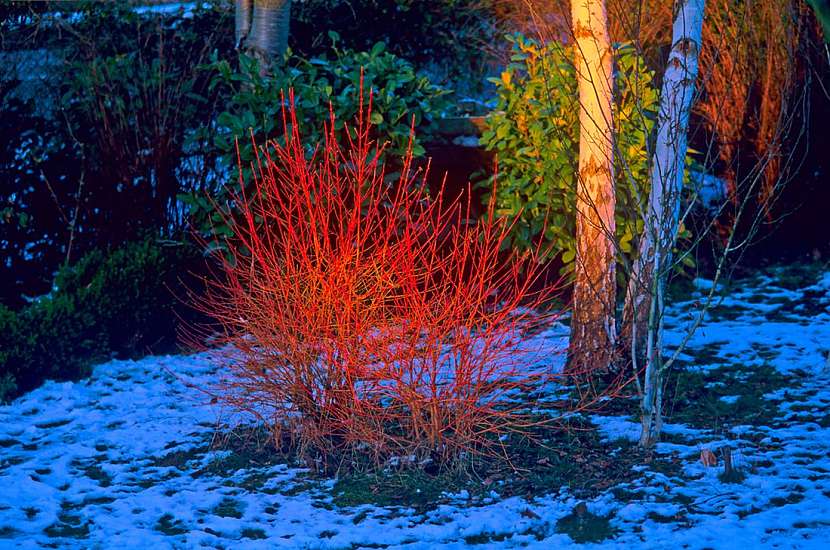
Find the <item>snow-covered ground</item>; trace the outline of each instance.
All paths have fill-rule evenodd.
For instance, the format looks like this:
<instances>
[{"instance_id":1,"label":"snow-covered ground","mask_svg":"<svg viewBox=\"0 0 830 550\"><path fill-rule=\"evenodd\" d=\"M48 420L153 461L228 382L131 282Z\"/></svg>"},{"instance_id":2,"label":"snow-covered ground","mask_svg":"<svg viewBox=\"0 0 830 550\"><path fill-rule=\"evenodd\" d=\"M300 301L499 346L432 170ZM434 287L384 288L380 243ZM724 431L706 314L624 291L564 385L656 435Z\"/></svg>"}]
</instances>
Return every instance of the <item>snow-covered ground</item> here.
<instances>
[{"instance_id":1,"label":"snow-covered ground","mask_svg":"<svg viewBox=\"0 0 830 550\"><path fill-rule=\"evenodd\" d=\"M75 548L434 548L499 547L564 548L578 545L559 526L581 501L564 488L546 496L472 499L462 492L427 510L367 505L340 507L333 502L334 480L320 480L263 455L244 461L211 441L229 419L181 380L207 383L221 368L202 355L111 362L98 366L89 380L77 383L49 383L0 410L0 548L70 547ZM830 274L793 277L790 271L771 271L736 289L714 310L681 357L685 378L678 379L666 433L654 461L637 466L631 481L608 488L586 502L588 513L609 517L613 536L595 545L612 548L830 548ZM638 428L632 416L592 416L606 441L636 438ZM722 465L707 467L699 460L703 449L719 452L728 445L744 478L730 483L721 480ZM669 339L678 342L696 307L696 295L672 308ZM684 409L681 392L696 396Z\"/></svg>"}]
</instances>

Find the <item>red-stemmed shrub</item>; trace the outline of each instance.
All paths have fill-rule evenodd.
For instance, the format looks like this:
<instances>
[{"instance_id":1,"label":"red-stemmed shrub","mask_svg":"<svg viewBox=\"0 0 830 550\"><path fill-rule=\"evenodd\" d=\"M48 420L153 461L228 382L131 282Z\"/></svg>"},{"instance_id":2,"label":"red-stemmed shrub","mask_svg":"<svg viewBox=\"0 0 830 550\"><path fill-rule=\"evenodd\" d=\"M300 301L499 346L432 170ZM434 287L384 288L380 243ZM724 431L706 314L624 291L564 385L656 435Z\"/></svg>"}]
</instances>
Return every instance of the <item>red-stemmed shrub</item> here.
<instances>
[{"instance_id":1,"label":"red-stemmed shrub","mask_svg":"<svg viewBox=\"0 0 830 550\"><path fill-rule=\"evenodd\" d=\"M252 414L272 427L281 442L287 437L301 450L326 458L361 453L379 462L391 458L451 460L466 453L485 453L497 450L502 434L526 429L533 421L521 393L556 374L538 354L557 352L527 345L526 335L542 329L554 316L543 311L555 285L539 285L539 251L505 259L502 249L511 227L490 208L477 223L469 219L470 201L427 194L424 171L413 168L410 154L401 160L398 171L389 175L378 160L381 147L370 139L371 98L353 125L341 130L345 147L338 144L333 115L326 128L325 140L312 154L303 146L291 106L284 113L285 138L262 149L255 170L255 194L244 195L245 184L234 198L236 215L223 220L235 230L225 252L217 254L223 272L199 305L222 327L213 343L223 344L226 372L213 394L227 405Z\"/></svg>"}]
</instances>

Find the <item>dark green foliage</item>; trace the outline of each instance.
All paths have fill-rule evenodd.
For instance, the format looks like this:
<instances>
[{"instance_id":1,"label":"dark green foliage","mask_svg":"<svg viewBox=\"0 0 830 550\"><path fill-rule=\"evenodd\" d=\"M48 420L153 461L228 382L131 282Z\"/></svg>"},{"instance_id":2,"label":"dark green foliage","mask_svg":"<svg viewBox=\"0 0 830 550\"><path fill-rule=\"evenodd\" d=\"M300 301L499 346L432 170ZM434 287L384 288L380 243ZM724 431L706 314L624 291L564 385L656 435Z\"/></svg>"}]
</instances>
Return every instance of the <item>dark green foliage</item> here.
<instances>
[{"instance_id":1,"label":"dark green foliage","mask_svg":"<svg viewBox=\"0 0 830 550\"><path fill-rule=\"evenodd\" d=\"M92 363L111 357L135 357L147 352L170 349L175 342L177 319L173 308L181 309L185 317L190 314L179 303L174 294L184 295L188 271L195 269L200 261L198 251L184 245L161 247L150 239L127 245L107 255L97 251L89 253L71 267L63 268L56 276L54 290L16 313L0 305L0 392L0 399L6 399L34 388L45 379L72 380L86 376Z\"/></svg>"},{"instance_id":2,"label":"dark green foliage","mask_svg":"<svg viewBox=\"0 0 830 550\"><path fill-rule=\"evenodd\" d=\"M17 390L17 383L14 375L6 366L19 355L19 348L22 339L20 318L15 313L0 303L0 366L4 366L0 369L0 402L4 400L6 396L14 395Z\"/></svg>"},{"instance_id":3,"label":"dark green foliage","mask_svg":"<svg viewBox=\"0 0 830 550\"><path fill-rule=\"evenodd\" d=\"M233 55L232 12L227 5L196 3L184 11L163 14L136 11L129 2L51 2L46 13L33 6L31 14L20 8L0 18L6 69L0 77L0 133L4 138L0 143L0 281L0 302L16 310L26 303L22 295L34 296L48 292L54 273L63 263L74 261L93 249L111 249L151 232L170 238L187 224L176 195L200 189L212 170L202 143L187 139L198 129L209 127L216 114L219 96L208 88L210 73L204 65L213 53L221 59Z\"/></svg>"},{"instance_id":4,"label":"dark green foliage","mask_svg":"<svg viewBox=\"0 0 830 550\"><path fill-rule=\"evenodd\" d=\"M21 81L14 79L7 80L6 73L0 75L0 133L3 137L0 141L0 282L0 303L16 309L25 303L23 296L47 292L53 272L65 257L68 223L54 200L69 207L71 203L68 181L77 181L80 175L77 157L70 144L61 139L55 123L39 112L35 99L17 93Z\"/></svg>"},{"instance_id":5,"label":"dark green foliage","mask_svg":"<svg viewBox=\"0 0 830 550\"><path fill-rule=\"evenodd\" d=\"M830 43L830 0L807 0L807 2L814 10L823 30L825 41Z\"/></svg>"},{"instance_id":6,"label":"dark green foliage","mask_svg":"<svg viewBox=\"0 0 830 550\"><path fill-rule=\"evenodd\" d=\"M343 47L356 50L367 50L378 42L383 42L391 52L412 62L419 68L427 68L442 84L466 83L469 87L463 93L476 93L484 85L487 69L487 56L481 54L496 41L497 30L490 12L491 0L350 0L306 0L292 4L291 36L288 42L294 51L305 56L317 56L326 49L325 30L333 30L341 34Z\"/></svg>"},{"instance_id":7,"label":"dark green foliage","mask_svg":"<svg viewBox=\"0 0 830 550\"><path fill-rule=\"evenodd\" d=\"M180 193L202 188L209 171L204 144L191 138L196 131L209 127L217 111L218 95L209 85L211 74L205 65L213 55L223 59L232 55L232 21L228 9L197 3L188 15L155 15L138 13L125 3L111 3L103 7L97 4L84 7L84 16L73 31L97 38L89 43L81 41L67 57L68 69L60 88L60 104L71 134L79 136L81 157L88 166L85 191L99 208L97 213L85 209L84 226L104 227L112 234L104 245L118 244L148 229L162 231L166 236L184 227L177 197Z\"/></svg>"},{"instance_id":8,"label":"dark green foliage","mask_svg":"<svg viewBox=\"0 0 830 550\"><path fill-rule=\"evenodd\" d=\"M332 48L329 53L310 58L287 54L283 65L273 68L273 74L262 76L257 60L241 55L237 71L226 61L216 61L213 85L230 98L226 110L217 117L218 128L214 141L224 171L220 186L213 190L213 201L224 206L230 202L227 182L236 182L238 177L237 161L240 160L245 182L252 188L251 163L256 163L256 151L251 137L261 149L267 142L283 135L283 107L287 104L289 91L293 90L300 135L310 152L323 141L324 124L333 112L339 139L346 141L345 126L353 123L361 107L360 83L362 74L364 91L363 104L368 107L369 91L372 91L372 126L379 142L387 144L387 150L394 159L403 156L409 146L413 117L416 131L412 154L420 157L424 152L421 142L433 127L433 121L449 107L448 91L432 84L429 79L417 73L411 63L388 52L382 43L377 43L371 50L362 52ZM214 205L201 193L180 197L190 204L194 223L203 233L218 237L230 234L231 230L214 213ZM336 45L337 34L329 33Z\"/></svg>"},{"instance_id":9,"label":"dark green foliage","mask_svg":"<svg viewBox=\"0 0 830 550\"><path fill-rule=\"evenodd\" d=\"M218 161L217 154L231 149L236 128L246 139L249 115L261 119L277 112L278 100L274 94L261 98L271 104L245 116L246 98L226 100L248 83L242 78L229 87L212 84L213 62L235 62L232 3L222 1L189 3L182 10L162 13L136 10L133 2L84 1L43 3L17 2L0 12L0 35L7 65L0 79L0 204L0 287L0 303L17 310L25 304L25 297L48 293L56 269L94 249L112 249L152 231L169 238L189 223L179 198L183 195L203 197L209 181L225 184L230 163ZM378 135L399 149L408 135L408 112L426 120L442 107L409 63L391 55L389 51L435 73L450 58L451 81L485 69L479 47L494 31L485 5L476 0L444 0L435 3L412 0L313 0L293 3L290 45L298 55L284 84L296 85L302 106L317 130L327 117L326 80L333 87L338 115L348 114L354 105L353 94L346 90L357 67L364 64L371 85L391 95L376 98L377 113L384 116ZM217 152L213 133L217 115L226 109L232 117L221 120L226 148ZM339 51L332 53L328 30L340 32ZM378 41L388 45L385 52L372 48ZM350 51L372 49L370 53L353 55Z\"/></svg>"},{"instance_id":10,"label":"dark green foliage","mask_svg":"<svg viewBox=\"0 0 830 550\"><path fill-rule=\"evenodd\" d=\"M510 63L499 79L492 79L497 86L498 104L487 119L488 128L482 135L481 141L487 149L498 154L497 214L510 219L521 213L520 222L515 225L511 237L513 247L524 250L532 247L540 236L548 215L544 240L554 245L553 254L559 255L567 267L574 261L576 248L575 229L576 174L578 169L579 112L573 50L554 41L545 45L519 34L507 37L514 45ZM617 196L617 241L623 253L632 253L635 238L643 229L639 211L648 195L649 169L648 139L655 122L659 96L653 73L632 46L620 45L615 49L615 106L614 127L616 131L615 165Z\"/></svg>"}]
</instances>

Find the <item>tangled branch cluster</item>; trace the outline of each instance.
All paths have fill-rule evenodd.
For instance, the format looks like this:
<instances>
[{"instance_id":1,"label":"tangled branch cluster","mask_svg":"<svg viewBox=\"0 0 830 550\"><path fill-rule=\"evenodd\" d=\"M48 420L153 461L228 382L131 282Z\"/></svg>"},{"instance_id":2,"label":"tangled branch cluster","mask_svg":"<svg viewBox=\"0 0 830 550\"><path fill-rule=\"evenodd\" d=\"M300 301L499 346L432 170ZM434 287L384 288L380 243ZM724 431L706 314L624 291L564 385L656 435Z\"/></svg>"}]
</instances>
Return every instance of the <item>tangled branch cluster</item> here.
<instances>
[{"instance_id":1,"label":"tangled branch cluster","mask_svg":"<svg viewBox=\"0 0 830 550\"><path fill-rule=\"evenodd\" d=\"M557 286L540 283L539 249L506 261L501 250L511 226L494 214L494 203L477 223L470 221L470 199L445 200L443 189L430 198L422 171L413 168L411 154L403 158L399 172L389 175L378 160L382 149L370 139L371 98L353 125L336 134L333 114L326 127L324 143L310 156L298 135L293 106L283 110L285 137L262 150L255 168L254 194L245 194L245 184L234 197L239 215L223 221L235 229L225 254L217 255L224 272L201 303L201 308L218 321L229 370L214 395L233 408L251 413L272 427L276 437L318 457L342 457L356 452L382 462L394 456L447 461L466 453L491 453L500 445L500 436L532 425L526 402L515 396L554 374L522 337L551 323L554 314L541 313Z\"/></svg>"}]
</instances>

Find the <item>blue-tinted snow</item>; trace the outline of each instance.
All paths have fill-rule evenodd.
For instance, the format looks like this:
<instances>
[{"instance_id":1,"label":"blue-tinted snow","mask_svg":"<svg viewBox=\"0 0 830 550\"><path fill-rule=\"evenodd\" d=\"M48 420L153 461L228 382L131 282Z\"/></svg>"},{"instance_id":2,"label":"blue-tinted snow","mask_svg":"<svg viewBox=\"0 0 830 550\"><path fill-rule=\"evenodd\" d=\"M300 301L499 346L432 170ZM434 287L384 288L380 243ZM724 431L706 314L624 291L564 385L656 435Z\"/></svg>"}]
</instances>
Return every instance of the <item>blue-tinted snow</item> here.
<instances>
[{"instance_id":1,"label":"blue-tinted snow","mask_svg":"<svg viewBox=\"0 0 830 550\"><path fill-rule=\"evenodd\" d=\"M331 506L331 481L302 485L304 471L277 464L213 475L204 468L221 462L228 453L209 449L217 427L235 420L227 411L217 410L187 383L209 384L222 370L207 354L186 356L149 357L139 361L114 361L98 366L89 380L76 383L49 383L0 410L0 548L35 548L50 544L68 548L342 548L387 545L391 548L467 548L465 538L490 534L504 539L477 547L567 548L577 546L568 535L555 532L556 521L571 512L577 500L565 491L534 499L492 497L472 505L463 491L431 512L364 506L342 509ZM830 338L830 272L805 289L791 290L777 287L773 279L728 294L728 307L740 307L742 314L731 320L710 316L692 338L686 360L694 359L694 349L717 343L713 364L693 364L701 370L739 362L744 365L770 364L793 379L792 386L764 396L778 404L780 415L770 426L735 426L726 430L694 428L669 422L665 431L675 437L657 446L657 453L679 461L682 475L668 475L641 465L639 479L618 488L639 496L621 501L610 490L586 504L596 514L610 514L619 534L598 548L830 548L830 371L827 364ZM748 474L741 483L724 483L717 477L723 468L704 466L699 459L702 449L716 450L728 444L736 465ZM629 417L594 415L592 419L606 439L637 438L639 426ZM689 323L693 300L672 309L667 341L679 343ZM809 312L777 311L787 302L808 299ZM216 510L230 498L241 517L225 517ZM266 479L254 489L246 489L244 481L255 473ZM244 538L254 532L265 539Z\"/></svg>"}]
</instances>

